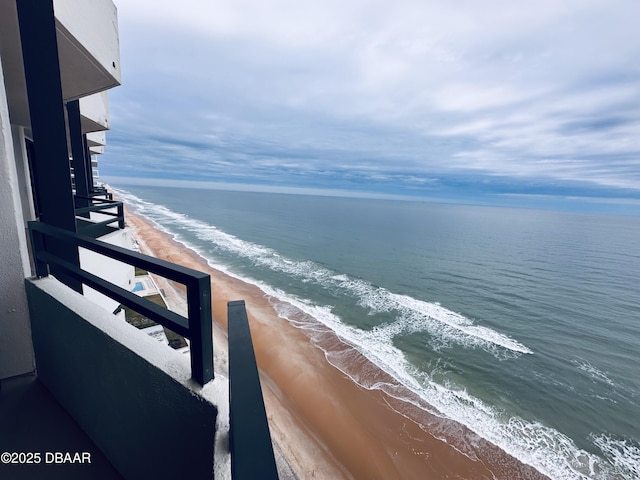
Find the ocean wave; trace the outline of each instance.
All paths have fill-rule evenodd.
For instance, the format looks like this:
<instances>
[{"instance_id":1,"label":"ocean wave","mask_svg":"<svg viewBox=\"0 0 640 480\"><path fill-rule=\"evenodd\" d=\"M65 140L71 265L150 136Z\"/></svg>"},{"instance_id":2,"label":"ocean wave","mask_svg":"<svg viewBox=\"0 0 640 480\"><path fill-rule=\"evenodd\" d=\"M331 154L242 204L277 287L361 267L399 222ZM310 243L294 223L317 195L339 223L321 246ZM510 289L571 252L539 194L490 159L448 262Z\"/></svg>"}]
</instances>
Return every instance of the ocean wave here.
<instances>
[{"instance_id":1,"label":"ocean wave","mask_svg":"<svg viewBox=\"0 0 640 480\"><path fill-rule=\"evenodd\" d=\"M397 311L396 321L385 327L386 331L398 334L425 331L436 338L444 345L455 343L468 348L480 348L499 358L509 357L511 352L517 355L533 353L530 349L513 339L492 329L475 324L472 320L439 305L391 292L384 288L377 287L364 280L352 278L347 275L327 269L311 261L297 261L286 258L271 248L245 241L220 230L214 226L173 211L163 206L144 201L128 192L116 190L117 194L134 206L143 215L153 220L166 231L185 240L176 232L170 230L169 225L186 231L216 248L243 258L274 271L289 275L305 283L312 282L322 288L339 292L354 298L358 304L373 314Z\"/></svg>"},{"instance_id":2,"label":"ocean wave","mask_svg":"<svg viewBox=\"0 0 640 480\"><path fill-rule=\"evenodd\" d=\"M626 479L640 479L640 443L629 439L614 438L612 435L605 434L590 436L593 442L603 453L613 466L616 475Z\"/></svg>"},{"instance_id":3,"label":"ocean wave","mask_svg":"<svg viewBox=\"0 0 640 480\"><path fill-rule=\"evenodd\" d=\"M610 386L614 386L614 382L609 378L605 372L603 372L591 364L587 361L581 360L574 360L571 362L576 365L578 369L588 374L592 381L605 383Z\"/></svg>"},{"instance_id":4,"label":"ocean wave","mask_svg":"<svg viewBox=\"0 0 640 480\"><path fill-rule=\"evenodd\" d=\"M416 409L433 416L451 420L466 427L474 434L490 442L524 463L532 466L542 473L555 480L626 479L601 458L580 448L567 436L538 422L533 422L512 416L471 395L463 388L449 384L442 384L433 380L433 375L417 369L408 362L402 352L392 344L393 335L381 329L366 332L344 324L327 308L319 307L269 287L261 287L274 299L273 306L281 317L308 331L313 342L323 350L327 361L364 389L383 391L401 403L392 408L418 424L427 432L451 444L461 453L472 459L476 457L476 446L474 441L448 422L425 421L418 415L407 413L407 410ZM329 349L323 340L328 331L337 335L345 347L341 348L333 343ZM360 355L377 367L373 371L363 368ZM323 331L311 318L320 322L329 329Z\"/></svg>"}]
</instances>

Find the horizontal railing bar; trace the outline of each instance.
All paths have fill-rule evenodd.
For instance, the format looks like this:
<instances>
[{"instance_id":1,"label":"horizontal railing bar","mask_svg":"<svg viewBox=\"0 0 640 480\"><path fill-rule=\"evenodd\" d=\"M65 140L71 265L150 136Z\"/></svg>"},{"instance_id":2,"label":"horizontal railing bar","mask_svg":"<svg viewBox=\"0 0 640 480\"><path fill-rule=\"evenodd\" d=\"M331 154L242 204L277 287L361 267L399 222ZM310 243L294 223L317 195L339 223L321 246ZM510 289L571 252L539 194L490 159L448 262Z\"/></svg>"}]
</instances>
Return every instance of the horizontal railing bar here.
<instances>
[{"instance_id":1,"label":"horizontal railing bar","mask_svg":"<svg viewBox=\"0 0 640 480\"><path fill-rule=\"evenodd\" d=\"M196 283L198 279L210 276L205 273L160 259L152 257L121 247L103 242L81 235L47 225L41 222L29 222L29 227L46 235L65 240L69 240L80 246L114 259L157 274L170 280L176 281L188 287Z\"/></svg>"},{"instance_id":2,"label":"horizontal railing bar","mask_svg":"<svg viewBox=\"0 0 640 480\"><path fill-rule=\"evenodd\" d=\"M124 289L82 269L51 254L46 252L40 252L37 256L39 260L56 265L64 269L67 274L75 279L104 294L124 305L133 309L152 320L166 327L187 338L191 338L188 319Z\"/></svg>"},{"instance_id":3,"label":"horizontal railing bar","mask_svg":"<svg viewBox=\"0 0 640 480\"><path fill-rule=\"evenodd\" d=\"M108 215L114 218L108 218L105 220L100 220L99 222L95 222L86 218L82 217L80 219L85 221L87 223L91 223L95 225L106 225L110 223L119 222L120 220L120 216L116 214L110 213L104 213L101 215ZM78 213L76 210L76 214Z\"/></svg>"},{"instance_id":4,"label":"horizontal railing bar","mask_svg":"<svg viewBox=\"0 0 640 480\"><path fill-rule=\"evenodd\" d=\"M83 213L94 212L99 212L104 215L118 216L119 214L115 212L103 211L107 210L118 207L117 203L112 205L97 205L85 207L78 207L74 209L76 216Z\"/></svg>"},{"instance_id":5,"label":"horizontal railing bar","mask_svg":"<svg viewBox=\"0 0 640 480\"><path fill-rule=\"evenodd\" d=\"M96 198L93 196L74 195L75 198L83 199L93 201L91 202L106 203L122 203L122 202L109 199ZM93 194L96 195L105 195L102 193L96 193L98 194Z\"/></svg>"},{"instance_id":6,"label":"horizontal railing bar","mask_svg":"<svg viewBox=\"0 0 640 480\"><path fill-rule=\"evenodd\" d=\"M105 232L105 225L88 222L84 224L78 226L78 231L81 235L92 236L101 236L109 232ZM116 227L112 226L113 230L117 230ZM110 223L117 221L118 220L111 220Z\"/></svg>"},{"instance_id":7,"label":"horizontal railing bar","mask_svg":"<svg viewBox=\"0 0 640 480\"><path fill-rule=\"evenodd\" d=\"M97 208L91 211L99 211L101 215L109 216L118 218L120 215L116 212L106 211L102 211L107 209L104 208ZM111 207L106 207L109 208Z\"/></svg>"},{"instance_id":8,"label":"horizontal railing bar","mask_svg":"<svg viewBox=\"0 0 640 480\"><path fill-rule=\"evenodd\" d=\"M91 212L95 212L99 211L103 214L107 214L118 215L117 213L111 212L103 212L101 211L116 208L122 206L122 202L111 202L108 204L93 205L85 207L77 207L74 209L76 214Z\"/></svg>"},{"instance_id":9,"label":"horizontal railing bar","mask_svg":"<svg viewBox=\"0 0 640 480\"><path fill-rule=\"evenodd\" d=\"M113 195L105 190L106 191L99 191L91 192L89 193L89 197L94 198L92 197L101 196L105 196L108 198L107 199L111 200L113 199Z\"/></svg>"}]
</instances>

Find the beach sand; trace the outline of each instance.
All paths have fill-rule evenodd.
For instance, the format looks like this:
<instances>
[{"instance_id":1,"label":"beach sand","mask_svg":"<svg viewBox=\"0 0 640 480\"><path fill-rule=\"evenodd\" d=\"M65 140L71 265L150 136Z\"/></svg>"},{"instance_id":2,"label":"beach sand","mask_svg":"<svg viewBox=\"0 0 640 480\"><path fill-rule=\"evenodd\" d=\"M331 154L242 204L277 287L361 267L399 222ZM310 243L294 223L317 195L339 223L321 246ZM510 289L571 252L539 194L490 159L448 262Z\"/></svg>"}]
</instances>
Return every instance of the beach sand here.
<instances>
[{"instance_id":1,"label":"beach sand","mask_svg":"<svg viewBox=\"0 0 640 480\"><path fill-rule=\"evenodd\" d=\"M227 301L245 299L272 439L299 479L433 479L450 478L473 479L541 479L546 478L534 469L520 462L459 424L428 413L377 389L368 390L357 385L354 381L328 362L324 351L347 352L349 362L358 366L363 375L374 375L376 380L393 382L390 378L353 349L347 349L337 336L319 323L314 333L293 326L286 320L278 316L273 306L274 299L269 297L256 286L241 281L213 268L200 256L156 228L146 220L127 211L126 219L140 248L141 252L211 274L214 327L215 371L227 375L226 341ZM154 277L171 305L185 306L183 290L171 282ZM304 322L314 322L310 317Z\"/></svg>"}]
</instances>

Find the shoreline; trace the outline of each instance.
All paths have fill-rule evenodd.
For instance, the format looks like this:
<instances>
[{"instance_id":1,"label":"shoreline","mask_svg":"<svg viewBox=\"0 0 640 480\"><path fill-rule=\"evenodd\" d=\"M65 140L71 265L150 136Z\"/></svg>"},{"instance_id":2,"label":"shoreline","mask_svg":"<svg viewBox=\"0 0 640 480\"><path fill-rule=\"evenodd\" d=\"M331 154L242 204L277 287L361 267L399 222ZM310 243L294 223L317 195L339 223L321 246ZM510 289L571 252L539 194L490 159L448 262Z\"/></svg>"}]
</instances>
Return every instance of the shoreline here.
<instances>
[{"instance_id":1,"label":"shoreline","mask_svg":"<svg viewBox=\"0 0 640 480\"><path fill-rule=\"evenodd\" d=\"M252 287L236 279L211 268L203 258L155 227L146 219L133 213L125 206L126 223L139 247L139 252L206 272L211 275L214 355L214 373L228 377L227 322L227 302L245 297L244 287ZM298 478L350 478L338 463L328 455L306 429L302 428L296 418L283 405L281 393L272 381L260 371L260 376L265 404L274 450L278 450L290 468ZM184 287L162 277L151 274L159 287L163 290L172 310L186 316L187 305ZM253 316L247 305L247 311L251 327L254 349L256 340L253 325Z\"/></svg>"},{"instance_id":2,"label":"shoreline","mask_svg":"<svg viewBox=\"0 0 640 480\"><path fill-rule=\"evenodd\" d=\"M445 478L519 478L542 479L546 477L455 422L438 417L416 407L408 409L408 404L378 389L368 391L328 362L324 352L345 347L340 339L328 329L317 336L295 327L276 313L273 304L277 300L269 297L257 287L230 276L210 266L204 258L158 229L148 221L127 209L126 220L142 252L209 273L211 277L215 359L216 372L226 374L226 302L232 300L245 299L272 438L293 470L299 478ZM185 305L180 288L165 280L154 276L172 304ZM352 348L349 359L361 367L363 372L377 369L376 377L389 377ZM463 454L458 446L447 442L456 438L469 449ZM305 321L314 322L308 316Z\"/></svg>"}]
</instances>

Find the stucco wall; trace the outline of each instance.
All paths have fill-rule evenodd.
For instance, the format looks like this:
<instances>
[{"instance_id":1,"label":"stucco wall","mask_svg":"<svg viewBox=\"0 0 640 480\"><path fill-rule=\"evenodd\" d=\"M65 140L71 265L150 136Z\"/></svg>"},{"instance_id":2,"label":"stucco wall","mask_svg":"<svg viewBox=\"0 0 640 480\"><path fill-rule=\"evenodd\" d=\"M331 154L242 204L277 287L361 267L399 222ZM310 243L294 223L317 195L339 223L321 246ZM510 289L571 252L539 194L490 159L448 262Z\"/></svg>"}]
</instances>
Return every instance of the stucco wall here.
<instances>
[{"instance_id":1,"label":"stucco wall","mask_svg":"<svg viewBox=\"0 0 640 480\"><path fill-rule=\"evenodd\" d=\"M21 202L14 153L12 132L9 117L1 62L0 65L0 269L0 379L31 372L34 364L29 323L29 315L23 281L30 269L26 239L23 223Z\"/></svg>"}]
</instances>

